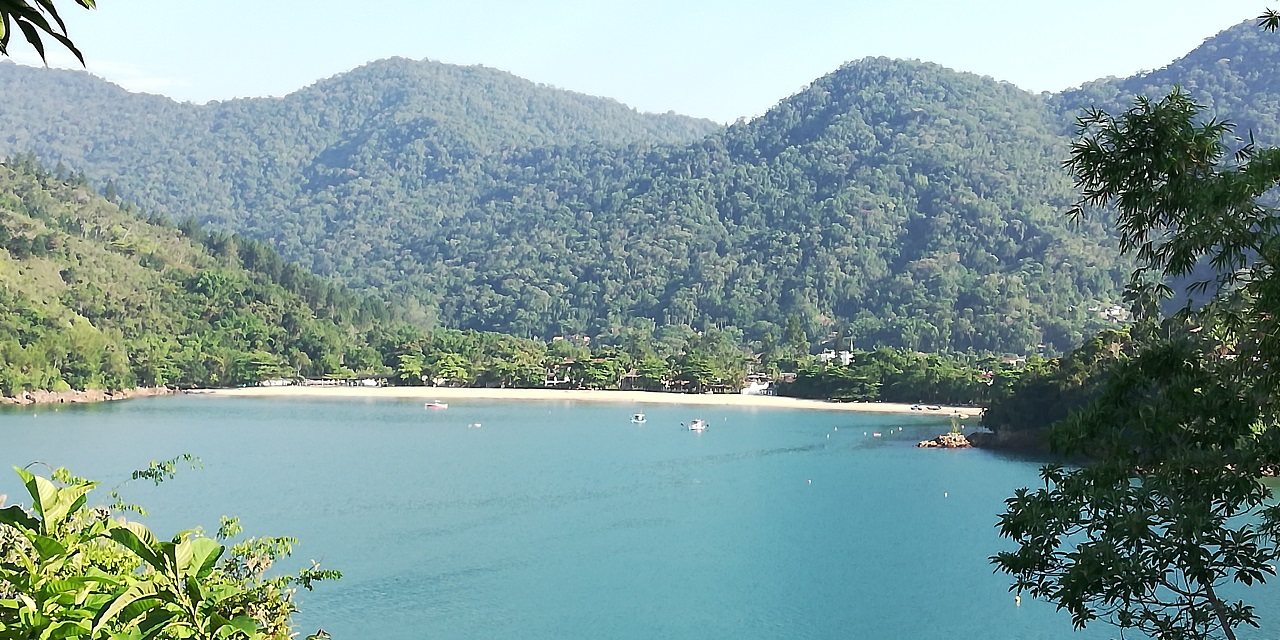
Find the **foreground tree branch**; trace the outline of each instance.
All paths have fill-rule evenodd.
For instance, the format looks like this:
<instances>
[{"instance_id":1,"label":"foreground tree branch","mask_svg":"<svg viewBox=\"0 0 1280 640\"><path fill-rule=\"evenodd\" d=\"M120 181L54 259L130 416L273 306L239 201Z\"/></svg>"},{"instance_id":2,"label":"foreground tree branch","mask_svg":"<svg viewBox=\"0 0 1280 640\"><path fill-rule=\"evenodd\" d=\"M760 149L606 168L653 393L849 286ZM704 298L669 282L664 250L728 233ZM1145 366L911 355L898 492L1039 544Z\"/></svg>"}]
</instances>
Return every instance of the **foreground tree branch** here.
<instances>
[{"instance_id":1,"label":"foreground tree branch","mask_svg":"<svg viewBox=\"0 0 1280 640\"><path fill-rule=\"evenodd\" d=\"M1280 281L1274 267L1280 260L1280 216L1258 200L1280 182L1280 151L1235 138L1231 123L1200 119L1203 109L1178 89L1159 101L1143 99L1120 117L1094 110L1083 115L1067 166L1075 175L1084 196L1072 215L1109 207L1114 210L1123 250L1139 260L1127 292L1138 321L1131 332L1137 351L1111 368L1096 402L1054 427L1049 438L1056 452L1088 461L1077 468L1044 467L1042 489L1018 491L999 520L1000 533L1018 543L1018 549L992 557L997 569L1014 577L1013 589L1046 599L1069 612L1077 629L1099 620L1164 640L1234 638L1240 625L1258 626L1253 606L1221 599L1217 589L1230 581L1250 586L1275 575L1277 512L1260 477L1280 466L1280 430L1276 403L1280 362ZM1189 274L1209 264L1216 276L1197 285L1216 294L1210 302L1162 317L1159 302L1171 292L1164 278Z\"/></svg>"},{"instance_id":2,"label":"foreground tree branch","mask_svg":"<svg viewBox=\"0 0 1280 640\"><path fill-rule=\"evenodd\" d=\"M9 55L8 46L15 26L22 32L25 39L36 50L42 61L47 62L46 52L42 36L51 37L69 50L84 65L84 57L68 36L66 25L58 12L53 0L0 0L0 55ZM73 0L76 4L87 9L96 9L96 0Z\"/></svg>"}]
</instances>

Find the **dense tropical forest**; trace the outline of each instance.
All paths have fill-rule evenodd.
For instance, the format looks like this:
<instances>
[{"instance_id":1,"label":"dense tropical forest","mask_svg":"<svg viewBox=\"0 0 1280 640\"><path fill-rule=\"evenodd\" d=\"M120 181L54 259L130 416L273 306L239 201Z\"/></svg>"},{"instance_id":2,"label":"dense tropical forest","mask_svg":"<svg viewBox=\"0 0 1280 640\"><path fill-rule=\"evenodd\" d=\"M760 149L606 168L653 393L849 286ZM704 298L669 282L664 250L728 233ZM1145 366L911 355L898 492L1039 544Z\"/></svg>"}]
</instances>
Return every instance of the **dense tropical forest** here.
<instances>
[{"instance_id":1,"label":"dense tropical forest","mask_svg":"<svg viewBox=\"0 0 1280 640\"><path fill-rule=\"evenodd\" d=\"M861 375L860 364L823 363L810 354L809 343L794 321L784 342L749 343L739 331L728 330L696 331L687 326L634 322L617 334L594 341L581 337L543 341L489 332L420 327L405 319L413 313L368 296L358 295L285 261L265 242L203 229L189 217L176 225L163 217L143 218L137 208L95 194L82 175L44 169L29 155L0 164L0 394L12 396L25 390L118 389L139 386L233 386L272 380L368 378L395 384L514 387L558 386L693 391L737 391L749 374L801 370L797 380L783 392L804 397L845 397L862 400L893 399L913 388L919 399L977 402L986 388L979 369L957 360L888 349L857 353L858 363L875 362L875 373L854 392L840 381ZM949 394L918 383L925 379L952 380Z\"/></svg>"},{"instance_id":2,"label":"dense tropical forest","mask_svg":"<svg viewBox=\"0 0 1280 640\"><path fill-rule=\"evenodd\" d=\"M847 64L755 119L724 127L678 116L639 114L617 103L539 86L495 70L397 59L375 62L277 99L251 99L196 105L127 92L85 74L0 64L0 87L5 87L0 155L33 151L47 164L61 163L110 195L175 221L191 217L213 229L265 241L288 261L396 305L418 324L507 333L524 337L619 335L634 322L741 331L748 340L778 340L793 317L815 347L834 333L854 338L858 348L895 347L931 352L1062 353L1115 322L1102 312L1120 301L1119 283L1128 270L1103 217L1075 226L1062 216L1075 194L1061 164L1073 120L1085 105L1122 109L1137 92L1159 94L1179 82L1214 114L1233 114L1263 142L1278 134L1269 70L1280 57L1275 43L1246 24L1221 33L1170 67L1126 79L1105 79L1056 95L1033 95L1004 83L919 62L869 59Z\"/></svg>"},{"instance_id":3,"label":"dense tropical forest","mask_svg":"<svg viewBox=\"0 0 1280 640\"><path fill-rule=\"evenodd\" d=\"M0 64L7 127L0 150L14 153L1 184L6 264L2 392L38 388L246 384L277 377L384 377L402 383L534 386L557 380L582 387L735 388L750 373L798 372L786 393L810 397L987 402L1009 387L993 354L1031 354L1036 380L1059 362L1033 357L1064 352L1124 320L1118 284L1128 268L1102 215L1073 226L1063 215L1075 194L1062 168L1070 119L1082 104L1114 105L1181 80L1203 103L1245 113L1260 137L1275 135L1264 66L1280 49L1246 25L1224 32L1166 69L1122 80L1108 78L1059 95L1032 96L1010 85L924 63L869 58L840 68L756 119L724 127L680 116L639 114L615 102L539 86L491 69L395 59L376 62L281 98L192 105L124 91L85 74ZM808 357L817 349L857 344L852 364L839 368ZM929 394L895 376L930 370Z\"/></svg>"},{"instance_id":4,"label":"dense tropical forest","mask_svg":"<svg viewBox=\"0 0 1280 640\"><path fill-rule=\"evenodd\" d=\"M15 96L0 107L9 127L0 139L1 153L35 152L47 163L61 162L112 194L172 220L190 216L214 228L267 241L287 259L405 308L418 321L461 329L495 330L527 337L618 334L635 319L698 329L735 328L752 340L779 339L792 316L815 344L834 331L854 337L859 347L891 346L924 351L1064 351L1110 323L1099 311L1119 301L1117 282L1124 271L1104 223L1072 227L1061 216L1073 193L1058 163L1065 150L1065 110L1009 85L923 63L868 59L841 68L757 119L723 128L673 116L642 116L615 104L536 86L492 70L399 60L380 61L281 98L194 105L128 93L84 74L0 65L0 84Z\"/></svg>"},{"instance_id":5,"label":"dense tropical forest","mask_svg":"<svg viewBox=\"0 0 1280 640\"><path fill-rule=\"evenodd\" d=\"M923 63L871 58L844 66L756 119L723 127L686 117L639 114L617 103L540 86L491 69L395 59L376 62L281 98L195 105L129 93L86 74L0 64L0 85L10 89L0 111L8 123L0 149L15 154L3 179L7 264L3 393L28 388L246 384L277 377L384 377L400 383L536 386L552 379L587 387L733 388L750 373L798 372L787 393L812 397L989 402L1003 374L992 354L1028 354L1040 376L1059 361L1034 357L1062 353L1126 319L1118 286L1129 268L1103 215L1072 225L1063 214L1076 193L1059 164L1067 149L1068 123L1081 104L1115 105L1183 79L1199 101L1245 113L1262 140L1275 130L1263 68L1280 50L1246 25L1224 32L1166 69L1123 80L1108 78L1059 95L1031 95L1013 86ZM937 390L916 398L893 376L924 367ZM847 368L810 359L814 351L847 345L858 355Z\"/></svg>"}]
</instances>

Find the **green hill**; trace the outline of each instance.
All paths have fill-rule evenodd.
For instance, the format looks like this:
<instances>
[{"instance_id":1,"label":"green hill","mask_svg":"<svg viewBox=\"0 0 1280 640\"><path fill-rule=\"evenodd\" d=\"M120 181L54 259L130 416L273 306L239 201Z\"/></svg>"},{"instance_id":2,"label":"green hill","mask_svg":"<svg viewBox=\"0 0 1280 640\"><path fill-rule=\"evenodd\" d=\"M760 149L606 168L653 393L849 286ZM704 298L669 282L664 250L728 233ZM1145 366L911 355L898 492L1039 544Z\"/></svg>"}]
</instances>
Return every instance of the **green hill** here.
<instances>
[{"instance_id":1,"label":"green hill","mask_svg":"<svg viewBox=\"0 0 1280 640\"><path fill-rule=\"evenodd\" d=\"M321 174L355 177L358 163L380 154L385 161L401 153L467 157L507 148L599 141L606 144L693 140L718 127L713 122L680 116L641 114L617 102L541 86L497 70L388 58L316 83L285 98L238 100L195 105L144 94L133 94L82 72L38 69L0 61L0 83L6 99L0 102L0 119L7 124L0 138L0 156L33 151L43 159L85 170L96 182L114 181L121 194L150 211L235 221L246 216L245 207L261 210L288 202Z\"/></svg>"},{"instance_id":2,"label":"green hill","mask_svg":"<svg viewBox=\"0 0 1280 640\"><path fill-rule=\"evenodd\" d=\"M1134 96L1163 97L1176 85L1180 86L1205 107L1207 116L1231 121L1239 126L1241 135L1253 130L1259 141L1280 142L1280 81L1273 71L1280 63L1280 40L1257 27L1256 21L1248 20L1207 39L1200 47L1163 68L1126 78L1108 78L1095 81L1052 97L1052 102L1069 125L1082 107L1096 106L1116 113L1131 107Z\"/></svg>"},{"instance_id":3,"label":"green hill","mask_svg":"<svg viewBox=\"0 0 1280 640\"><path fill-rule=\"evenodd\" d=\"M86 75L0 65L1 115L10 126L0 137L0 154L33 150L47 163L59 161L149 211L185 217L262 240L307 269L421 311L421 318L445 326L539 337L568 334L615 335L635 323L742 329L748 338L778 341L787 321L814 341L835 333L864 346L887 345L923 350L1064 351L1107 324L1097 310L1120 300L1118 284L1129 266L1118 262L1113 239L1102 223L1071 226L1062 216L1075 195L1061 166L1070 122L1080 104L1119 105L1141 87L1192 83L1216 104L1244 111L1264 133L1279 97L1263 72L1271 43L1244 27L1225 32L1165 70L1128 80L1105 80L1059 96L1033 95L1010 85L924 63L871 58L846 65L757 118L722 128L683 117L642 115L611 101L541 87L493 70L400 60L376 62L278 99L241 100L198 106L127 93Z\"/></svg>"},{"instance_id":4,"label":"green hill","mask_svg":"<svg viewBox=\"0 0 1280 640\"><path fill-rule=\"evenodd\" d=\"M28 157L0 164L0 393L10 396L23 389L117 389L135 386L243 384L277 376L353 374L354 370L382 372L382 357L363 343L362 329L391 320L384 304L364 300L282 261L265 246L218 234L211 235L146 220L94 194L83 180L44 172Z\"/></svg>"}]
</instances>

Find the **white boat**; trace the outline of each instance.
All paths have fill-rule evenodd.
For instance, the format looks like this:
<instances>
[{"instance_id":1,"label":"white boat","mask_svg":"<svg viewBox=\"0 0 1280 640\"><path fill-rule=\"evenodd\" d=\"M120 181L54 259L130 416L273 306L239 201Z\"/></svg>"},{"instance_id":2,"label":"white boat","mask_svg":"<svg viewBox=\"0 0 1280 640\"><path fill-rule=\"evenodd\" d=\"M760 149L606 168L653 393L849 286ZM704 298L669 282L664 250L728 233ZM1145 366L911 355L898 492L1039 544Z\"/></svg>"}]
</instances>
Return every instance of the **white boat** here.
<instances>
[{"instance_id":1,"label":"white boat","mask_svg":"<svg viewBox=\"0 0 1280 640\"><path fill-rule=\"evenodd\" d=\"M704 431L707 427L707 421L700 419L693 419L689 424L689 430L694 431Z\"/></svg>"},{"instance_id":2,"label":"white boat","mask_svg":"<svg viewBox=\"0 0 1280 640\"><path fill-rule=\"evenodd\" d=\"M635 413L631 418L631 423L642 424L646 422L646 415L643 413Z\"/></svg>"},{"instance_id":3,"label":"white boat","mask_svg":"<svg viewBox=\"0 0 1280 640\"><path fill-rule=\"evenodd\" d=\"M448 404L444 402L436 401L432 401L434 402L429 402L424 405L424 408L431 409L448 409Z\"/></svg>"}]
</instances>

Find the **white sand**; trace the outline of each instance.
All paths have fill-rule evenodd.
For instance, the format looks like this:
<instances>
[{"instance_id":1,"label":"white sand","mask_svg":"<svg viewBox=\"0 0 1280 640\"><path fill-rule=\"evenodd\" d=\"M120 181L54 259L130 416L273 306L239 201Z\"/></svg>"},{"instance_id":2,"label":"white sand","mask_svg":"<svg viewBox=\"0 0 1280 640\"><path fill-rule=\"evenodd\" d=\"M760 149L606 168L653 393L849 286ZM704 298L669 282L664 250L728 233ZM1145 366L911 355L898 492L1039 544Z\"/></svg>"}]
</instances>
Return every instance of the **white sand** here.
<instances>
[{"instance_id":1,"label":"white sand","mask_svg":"<svg viewBox=\"0 0 1280 640\"><path fill-rule=\"evenodd\" d=\"M283 387L253 387L230 389L196 390L191 392L216 396L357 398L374 399L378 398L423 400L482 399L509 401L568 401L709 406L759 407L769 408L946 416L958 414L964 418L981 415L982 408L943 406L939 409L912 410L910 404L890 403L838 403L782 397L732 394L687 394L632 391L608 391L586 390L407 387L329 387L287 386Z\"/></svg>"}]
</instances>

